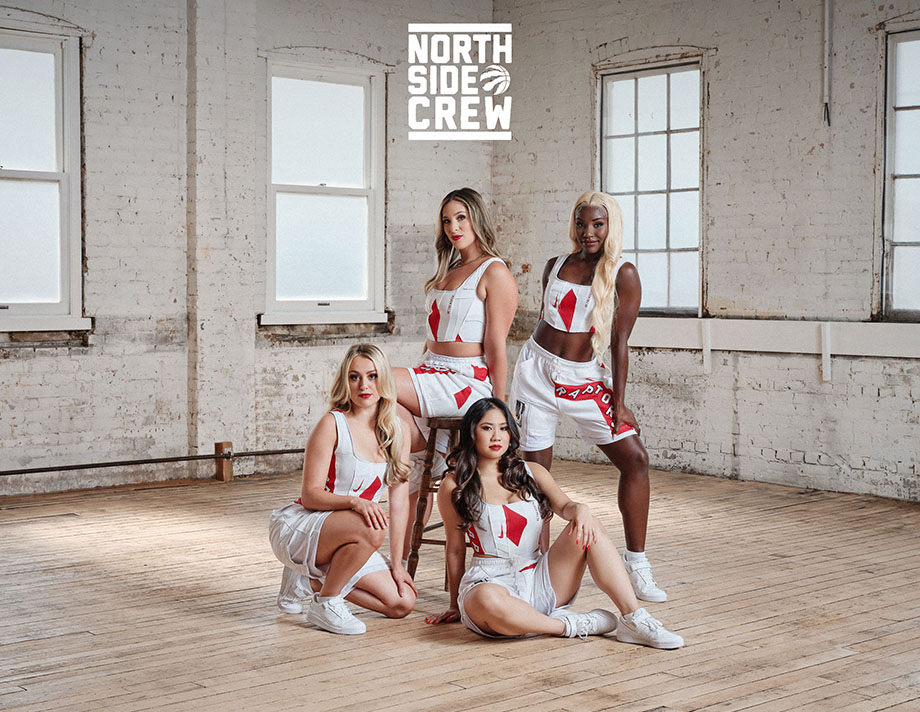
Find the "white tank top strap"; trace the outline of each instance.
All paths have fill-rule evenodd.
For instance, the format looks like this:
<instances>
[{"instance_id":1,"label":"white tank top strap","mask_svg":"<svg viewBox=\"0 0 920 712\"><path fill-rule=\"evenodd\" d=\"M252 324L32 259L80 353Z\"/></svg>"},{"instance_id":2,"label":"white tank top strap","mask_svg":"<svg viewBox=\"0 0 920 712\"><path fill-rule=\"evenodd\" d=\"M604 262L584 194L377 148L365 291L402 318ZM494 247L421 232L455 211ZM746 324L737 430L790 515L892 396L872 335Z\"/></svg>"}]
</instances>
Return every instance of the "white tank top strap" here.
<instances>
[{"instance_id":1,"label":"white tank top strap","mask_svg":"<svg viewBox=\"0 0 920 712\"><path fill-rule=\"evenodd\" d=\"M346 452L355 457L355 449L353 440L346 420L343 412L338 410L331 410L336 423L337 437L337 442L336 451Z\"/></svg>"},{"instance_id":2,"label":"white tank top strap","mask_svg":"<svg viewBox=\"0 0 920 712\"><path fill-rule=\"evenodd\" d=\"M616 265L615 270L614 277L614 281L623 265L627 263L628 260L622 255L621 255Z\"/></svg>"},{"instance_id":3,"label":"white tank top strap","mask_svg":"<svg viewBox=\"0 0 920 712\"><path fill-rule=\"evenodd\" d=\"M490 265L497 261L503 263L502 259L498 257L491 257L482 263L464 282L465 285L469 281L473 282L472 288L476 289L483 275Z\"/></svg>"},{"instance_id":4,"label":"white tank top strap","mask_svg":"<svg viewBox=\"0 0 920 712\"><path fill-rule=\"evenodd\" d=\"M558 278L558 274L568 255L564 254L557 257L551 270L548 281L554 280Z\"/></svg>"}]
</instances>

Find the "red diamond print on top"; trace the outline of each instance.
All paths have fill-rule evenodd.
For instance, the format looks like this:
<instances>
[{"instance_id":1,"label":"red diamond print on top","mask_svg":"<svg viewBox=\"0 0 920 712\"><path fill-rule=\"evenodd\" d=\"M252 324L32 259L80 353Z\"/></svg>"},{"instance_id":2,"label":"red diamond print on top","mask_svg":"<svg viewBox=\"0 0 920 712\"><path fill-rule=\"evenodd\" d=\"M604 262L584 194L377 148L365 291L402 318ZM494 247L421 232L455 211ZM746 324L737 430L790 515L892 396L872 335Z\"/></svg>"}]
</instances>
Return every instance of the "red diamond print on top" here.
<instances>
[{"instance_id":1,"label":"red diamond print on top","mask_svg":"<svg viewBox=\"0 0 920 712\"><path fill-rule=\"evenodd\" d=\"M482 545L474 526L470 526L467 530L468 539L473 550L474 554L480 555L484 553Z\"/></svg>"},{"instance_id":2,"label":"red diamond print on top","mask_svg":"<svg viewBox=\"0 0 920 712\"><path fill-rule=\"evenodd\" d=\"M381 487L382 483L379 477L376 477L373 483L363 492L358 497L372 502L374 496Z\"/></svg>"},{"instance_id":3,"label":"red diamond print on top","mask_svg":"<svg viewBox=\"0 0 920 712\"><path fill-rule=\"evenodd\" d=\"M474 377L477 380L482 381L487 381L489 374L488 368L482 367L472 366Z\"/></svg>"},{"instance_id":4,"label":"red diamond print on top","mask_svg":"<svg viewBox=\"0 0 920 712\"><path fill-rule=\"evenodd\" d=\"M432 337L436 340L438 336L438 329L440 318L440 314L436 300L432 305L432 309L428 317L428 324Z\"/></svg>"},{"instance_id":5,"label":"red diamond print on top","mask_svg":"<svg viewBox=\"0 0 920 712\"><path fill-rule=\"evenodd\" d=\"M472 392L471 386L468 386L453 395L457 404L458 409L462 407L469 397Z\"/></svg>"},{"instance_id":6,"label":"red diamond print on top","mask_svg":"<svg viewBox=\"0 0 920 712\"><path fill-rule=\"evenodd\" d=\"M568 331L570 330L573 317L577 302L577 299L573 290L570 289L563 298L560 303L558 309L559 314Z\"/></svg>"},{"instance_id":7,"label":"red diamond print on top","mask_svg":"<svg viewBox=\"0 0 920 712\"><path fill-rule=\"evenodd\" d=\"M462 340L459 334L458 334L455 340L457 342L461 342L462 344Z\"/></svg>"},{"instance_id":8,"label":"red diamond print on top","mask_svg":"<svg viewBox=\"0 0 920 712\"><path fill-rule=\"evenodd\" d=\"M503 507L506 523L506 534L508 539L513 542L515 546L519 546L522 535L527 523L527 519L504 504Z\"/></svg>"}]
</instances>

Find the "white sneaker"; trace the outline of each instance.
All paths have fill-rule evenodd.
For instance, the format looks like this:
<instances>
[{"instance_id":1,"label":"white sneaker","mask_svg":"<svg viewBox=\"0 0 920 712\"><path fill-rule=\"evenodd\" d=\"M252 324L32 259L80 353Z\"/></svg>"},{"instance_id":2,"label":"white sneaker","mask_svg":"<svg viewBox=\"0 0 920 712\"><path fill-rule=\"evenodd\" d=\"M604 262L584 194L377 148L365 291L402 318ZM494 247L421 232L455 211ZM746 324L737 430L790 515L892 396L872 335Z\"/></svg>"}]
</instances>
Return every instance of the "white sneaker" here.
<instances>
[{"instance_id":1,"label":"white sneaker","mask_svg":"<svg viewBox=\"0 0 920 712\"><path fill-rule=\"evenodd\" d=\"M565 625L564 637L578 637L584 640L589 635L602 635L617 629L617 616L612 612L601 609L595 609L587 613L581 613L565 610L559 610L551 613L551 617L562 620Z\"/></svg>"},{"instance_id":2,"label":"white sneaker","mask_svg":"<svg viewBox=\"0 0 920 712\"><path fill-rule=\"evenodd\" d=\"M309 588L309 579L285 565L283 572L281 585L277 599L277 605L284 613L297 614L303 612L303 600L312 597L312 592Z\"/></svg>"},{"instance_id":3,"label":"white sneaker","mask_svg":"<svg viewBox=\"0 0 920 712\"><path fill-rule=\"evenodd\" d=\"M646 559L639 561L631 562L627 560L624 553L623 561L634 591L637 598L650 602L663 602L667 600L667 594L657 584L652 575L650 562Z\"/></svg>"},{"instance_id":4,"label":"white sneaker","mask_svg":"<svg viewBox=\"0 0 920 712\"><path fill-rule=\"evenodd\" d=\"M306 614L306 621L322 629L339 634L354 635L366 633L366 625L355 617L351 612L342 597L334 597L321 602L317 599L319 594L315 594L308 604Z\"/></svg>"},{"instance_id":5,"label":"white sneaker","mask_svg":"<svg viewBox=\"0 0 920 712\"><path fill-rule=\"evenodd\" d=\"M617 638L620 642L639 644L661 649L675 649L684 646L684 641L682 637L665 629L661 623L650 615L644 608L640 608L632 613L621 617L616 633Z\"/></svg>"}]
</instances>

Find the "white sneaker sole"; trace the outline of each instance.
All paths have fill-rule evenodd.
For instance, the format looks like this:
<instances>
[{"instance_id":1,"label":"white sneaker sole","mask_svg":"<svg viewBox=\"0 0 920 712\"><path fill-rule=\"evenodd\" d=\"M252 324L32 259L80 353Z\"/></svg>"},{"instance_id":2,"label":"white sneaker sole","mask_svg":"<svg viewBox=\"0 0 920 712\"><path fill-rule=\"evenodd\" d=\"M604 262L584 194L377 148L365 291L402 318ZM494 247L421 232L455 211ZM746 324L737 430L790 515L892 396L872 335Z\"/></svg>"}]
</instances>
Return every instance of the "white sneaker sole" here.
<instances>
[{"instance_id":1,"label":"white sneaker sole","mask_svg":"<svg viewBox=\"0 0 920 712\"><path fill-rule=\"evenodd\" d=\"M635 592L636 597L643 601L652 602L664 602L668 600L667 594L663 591L660 591L660 593L644 593Z\"/></svg>"},{"instance_id":2,"label":"white sneaker sole","mask_svg":"<svg viewBox=\"0 0 920 712\"><path fill-rule=\"evenodd\" d=\"M278 598L277 603L278 608L284 613L289 614L298 614L303 612L304 608L303 604L299 601L288 601L284 602Z\"/></svg>"},{"instance_id":3,"label":"white sneaker sole","mask_svg":"<svg viewBox=\"0 0 920 712\"><path fill-rule=\"evenodd\" d=\"M645 639L641 639L633 636L627 631L623 629L622 622L620 626L617 630L616 635L618 641L631 644L636 644L654 648L667 650L676 649L684 646L684 641L682 640L678 643L669 643L661 641L653 641Z\"/></svg>"},{"instance_id":4,"label":"white sneaker sole","mask_svg":"<svg viewBox=\"0 0 920 712\"><path fill-rule=\"evenodd\" d=\"M362 622L360 628L357 627L349 629L337 628L331 625L324 619L315 615L308 609L305 616L306 621L318 628L332 633L346 635L359 635L366 632L366 627Z\"/></svg>"}]
</instances>

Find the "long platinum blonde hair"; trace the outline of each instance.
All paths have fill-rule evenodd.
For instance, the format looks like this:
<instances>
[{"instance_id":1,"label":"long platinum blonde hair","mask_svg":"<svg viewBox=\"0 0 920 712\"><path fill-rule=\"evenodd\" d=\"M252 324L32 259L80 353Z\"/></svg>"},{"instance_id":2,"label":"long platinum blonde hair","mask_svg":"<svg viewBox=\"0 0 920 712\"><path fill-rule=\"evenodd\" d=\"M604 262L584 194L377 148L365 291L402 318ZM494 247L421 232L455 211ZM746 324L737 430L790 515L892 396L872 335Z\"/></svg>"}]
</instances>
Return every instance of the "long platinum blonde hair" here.
<instances>
[{"instance_id":1,"label":"long platinum blonde hair","mask_svg":"<svg viewBox=\"0 0 920 712\"><path fill-rule=\"evenodd\" d=\"M444 279L448 271L460 261L460 255L445 232L443 224L443 211L446 204L452 201L457 201L464 205L480 247L487 255L502 258L495 246L496 241L494 224L481 195L472 188L466 187L449 192L443 199L438 210L435 245L437 257L437 271L425 284L426 294Z\"/></svg>"},{"instance_id":2,"label":"long platinum blonde hair","mask_svg":"<svg viewBox=\"0 0 920 712\"><path fill-rule=\"evenodd\" d=\"M573 254L583 249L577 239L575 226L576 218L581 209L589 205L602 207L607 212L608 228L608 235L605 241L603 256L596 267L592 283L592 295L595 302L591 318L594 331L591 342L595 357L602 363L610 342L610 336L616 312L617 302L615 281L616 267L622 253L623 222L621 210L616 200L610 195L596 191L586 191L576 201L570 217L569 235L573 248Z\"/></svg>"},{"instance_id":3,"label":"long platinum blonde hair","mask_svg":"<svg viewBox=\"0 0 920 712\"><path fill-rule=\"evenodd\" d=\"M366 357L373 362L377 375L377 388L380 398L378 403L375 430L377 440L385 455L387 463L385 479L385 484L390 485L407 481L410 466L401 460L402 444L402 427L397 411L397 399L395 382L387 356L377 346L367 343L359 343L351 346L337 369L331 390L329 403L331 409L346 412L352 408L347 377L353 361L358 356Z\"/></svg>"}]
</instances>

